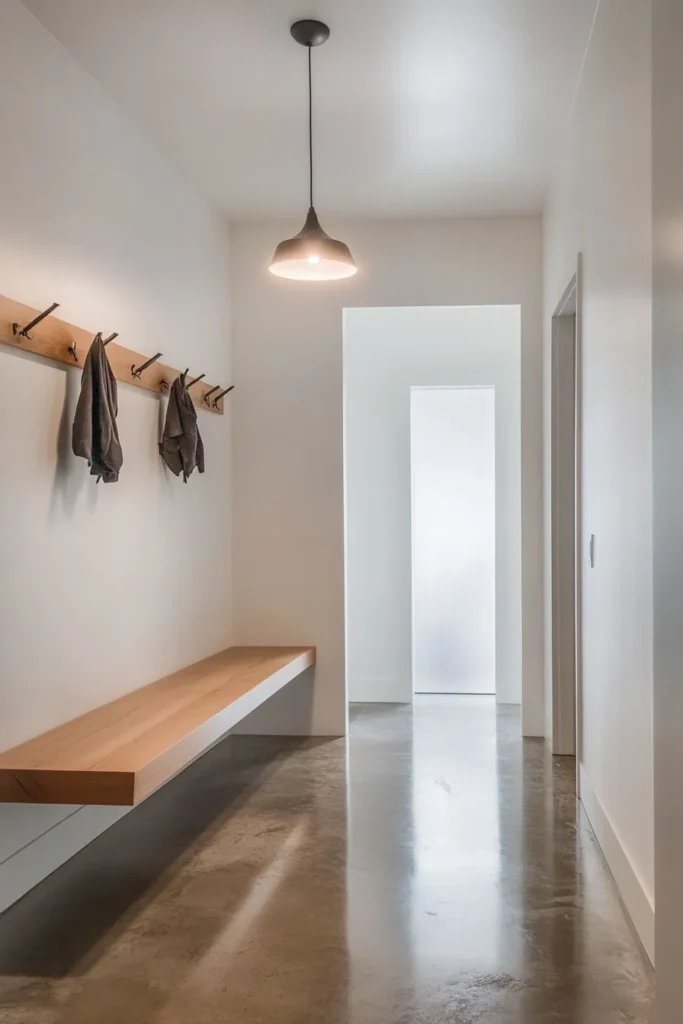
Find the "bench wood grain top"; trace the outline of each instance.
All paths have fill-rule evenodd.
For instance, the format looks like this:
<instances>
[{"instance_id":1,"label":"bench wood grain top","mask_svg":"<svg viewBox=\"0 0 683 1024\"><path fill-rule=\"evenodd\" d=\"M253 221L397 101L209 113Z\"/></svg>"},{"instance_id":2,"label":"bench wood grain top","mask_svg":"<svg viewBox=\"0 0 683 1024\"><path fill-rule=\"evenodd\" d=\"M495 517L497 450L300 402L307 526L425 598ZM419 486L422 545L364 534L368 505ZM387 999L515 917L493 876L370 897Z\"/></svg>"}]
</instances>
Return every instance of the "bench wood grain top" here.
<instances>
[{"instance_id":1,"label":"bench wood grain top","mask_svg":"<svg viewBox=\"0 0 683 1024\"><path fill-rule=\"evenodd\" d=\"M0 801L133 806L180 771L271 695L316 662L314 647L232 647L98 708L0 754Z\"/></svg>"}]
</instances>

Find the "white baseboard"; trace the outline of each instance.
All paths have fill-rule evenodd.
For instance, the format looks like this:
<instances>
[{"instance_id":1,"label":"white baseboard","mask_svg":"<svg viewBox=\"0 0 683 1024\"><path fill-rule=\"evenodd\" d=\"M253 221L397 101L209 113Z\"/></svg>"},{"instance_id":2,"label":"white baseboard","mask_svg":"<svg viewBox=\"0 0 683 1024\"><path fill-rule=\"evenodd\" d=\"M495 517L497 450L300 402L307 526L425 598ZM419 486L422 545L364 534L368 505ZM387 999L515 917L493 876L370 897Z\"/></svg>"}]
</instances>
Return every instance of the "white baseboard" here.
<instances>
[{"instance_id":1,"label":"white baseboard","mask_svg":"<svg viewBox=\"0 0 683 1024\"><path fill-rule=\"evenodd\" d=\"M655 911L654 902L634 867L624 846L612 825L590 782L583 765L579 765L580 798L592 828L619 890L623 902L648 957L654 967L655 959Z\"/></svg>"},{"instance_id":2,"label":"white baseboard","mask_svg":"<svg viewBox=\"0 0 683 1024\"><path fill-rule=\"evenodd\" d=\"M360 678L349 677L348 686L348 699L350 703L411 703L413 698L411 680L403 680L392 677Z\"/></svg>"},{"instance_id":3,"label":"white baseboard","mask_svg":"<svg viewBox=\"0 0 683 1024\"><path fill-rule=\"evenodd\" d=\"M128 808L91 806L80 808L28 843L0 864L0 912L5 910L96 838L126 813Z\"/></svg>"}]
</instances>

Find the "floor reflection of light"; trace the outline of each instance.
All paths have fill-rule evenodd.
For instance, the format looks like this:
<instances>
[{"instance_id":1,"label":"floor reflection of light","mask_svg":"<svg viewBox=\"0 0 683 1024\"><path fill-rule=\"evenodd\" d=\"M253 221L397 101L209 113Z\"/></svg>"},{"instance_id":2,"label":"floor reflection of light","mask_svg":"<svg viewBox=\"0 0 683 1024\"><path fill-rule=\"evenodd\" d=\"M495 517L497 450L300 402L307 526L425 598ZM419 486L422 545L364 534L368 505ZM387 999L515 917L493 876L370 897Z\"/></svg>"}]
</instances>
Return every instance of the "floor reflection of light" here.
<instances>
[{"instance_id":1,"label":"floor reflection of light","mask_svg":"<svg viewBox=\"0 0 683 1024\"><path fill-rule=\"evenodd\" d=\"M478 696L418 695L412 708L381 706L363 711L352 732L350 743L350 843L347 869L348 899L347 937L350 955L350 1012L362 1019L372 1010L381 1024L391 1024L393 1005L428 1004L427 992L447 989L468 972L495 973L499 966L503 920L500 877L501 869L495 697Z\"/></svg>"},{"instance_id":2,"label":"floor reflection of light","mask_svg":"<svg viewBox=\"0 0 683 1024\"><path fill-rule=\"evenodd\" d=\"M496 747L495 697L444 696L416 698L413 737L413 785L412 806L415 840L414 876L412 883L412 922L417 975L451 971L456 957L462 967L475 962L478 970L496 966L500 928L500 897L498 886L500 871L500 849ZM432 711L429 718L421 716L421 706ZM442 714L435 718L433 712L436 701ZM470 927L463 929L463 920L470 922Z\"/></svg>"},{"instance_id":3,"label":"floor reflection of light","mask_svg":"<svg viewBox=\"0 0 683 1024\"><path fill-rule=\"evenodd\" d=\"M253 934L256 921L266 909L289 872L294 862L294 856L308 835L308 821L302 818L288 835L274 859L255 880L243 901L211 944L185 978L176 996L178 1002L182 1007L199 995L205 1000L224 986L232 965L240 964L236 956L247 937ZM160 1024L176 1024L177 1005L172 1011L163 1012L159 1020Z\"/></svg>"}]
</instances>

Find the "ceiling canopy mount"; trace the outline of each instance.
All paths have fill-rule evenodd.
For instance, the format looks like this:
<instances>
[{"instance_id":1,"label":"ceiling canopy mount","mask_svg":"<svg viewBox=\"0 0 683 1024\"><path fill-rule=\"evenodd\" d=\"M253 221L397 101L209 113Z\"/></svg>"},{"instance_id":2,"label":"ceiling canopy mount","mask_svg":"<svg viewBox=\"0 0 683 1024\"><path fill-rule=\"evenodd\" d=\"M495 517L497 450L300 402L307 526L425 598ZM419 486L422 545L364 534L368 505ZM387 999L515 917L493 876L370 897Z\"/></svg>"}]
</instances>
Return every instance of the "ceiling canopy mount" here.
<instances>
[{"instance_id":1,"label":"ceiling canopy mount","mask_svg":"<svg viewBox=\"0 0 683 1024\"><path fill-rule=\"evenodd\" d=\"M329 39L330 33L329 27L324 23L316 20L306 19L302 19L293 23L290 29L290 33L298 44L308 47L313 47L321 45Z\"/></svg>"}]
</instances>

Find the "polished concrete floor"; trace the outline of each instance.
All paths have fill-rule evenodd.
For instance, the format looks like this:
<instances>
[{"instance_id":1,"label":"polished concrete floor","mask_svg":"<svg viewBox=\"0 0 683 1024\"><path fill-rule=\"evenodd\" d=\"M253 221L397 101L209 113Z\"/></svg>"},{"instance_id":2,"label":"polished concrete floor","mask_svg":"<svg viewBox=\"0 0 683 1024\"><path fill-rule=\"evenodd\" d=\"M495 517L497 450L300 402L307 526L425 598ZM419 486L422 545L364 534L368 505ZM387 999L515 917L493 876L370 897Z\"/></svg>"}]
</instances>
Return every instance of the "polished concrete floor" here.
<instances>
[{"instance_id":1,"label":"polished concrete floor","mask_svg":"<svg viewBox=\"0 0 683 1024\"><path fill-rule=\"evenodd\" d=\"M644 1024L652 1019L652 980L585 818L577 816L572 760L549 758L541 741L520 741L518 716L511 708L497 712L490 697L420 697L414 708L376 705L353 709L350 741L303 742L241 737L229 738L100 838L0 918L0 1023L12 1024L421 1024Z\"/></svg>"}]
</instances>

